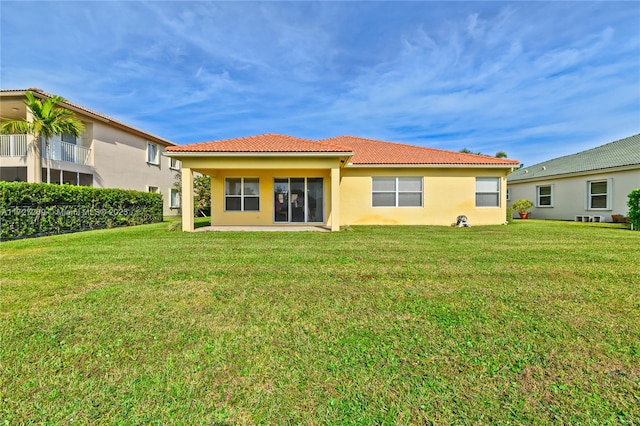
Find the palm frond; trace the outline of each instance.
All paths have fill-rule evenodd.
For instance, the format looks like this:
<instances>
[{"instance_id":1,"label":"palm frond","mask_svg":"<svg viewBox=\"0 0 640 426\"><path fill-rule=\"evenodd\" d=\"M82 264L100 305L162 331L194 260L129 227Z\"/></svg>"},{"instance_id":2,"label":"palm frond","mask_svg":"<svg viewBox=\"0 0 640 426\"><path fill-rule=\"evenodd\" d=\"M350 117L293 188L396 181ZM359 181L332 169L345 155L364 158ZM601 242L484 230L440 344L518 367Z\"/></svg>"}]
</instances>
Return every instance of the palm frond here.
<instances>
[{"instance_id":1,"label":"palm frond","mask_svg":"<svg viewBox=\"0 0 640 426\"><path fill-rule=\"evenodd\" d=\"M30 133L30 123L24 120L16 120L1 118L0 127L0 133L5 134L17 134Z\"/></svg>"}]
</instances>

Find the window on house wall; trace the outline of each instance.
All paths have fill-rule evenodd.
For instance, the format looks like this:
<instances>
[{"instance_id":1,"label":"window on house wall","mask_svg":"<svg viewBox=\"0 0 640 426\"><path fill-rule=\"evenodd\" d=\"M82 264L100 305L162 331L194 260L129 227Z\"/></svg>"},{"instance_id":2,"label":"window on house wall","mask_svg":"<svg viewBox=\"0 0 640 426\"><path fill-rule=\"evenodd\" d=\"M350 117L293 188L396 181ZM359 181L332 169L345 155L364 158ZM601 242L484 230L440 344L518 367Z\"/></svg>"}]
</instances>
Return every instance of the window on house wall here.
<instances>
[{"instance_id":1,"label":"window on house wall","mask_svg":"<svg viewBox=\"0 0 640 426\"><path fill-rule=\"evenodd\" d=\"M225 178L225 211L259 211L259 204L260 198L259 189L259 178L239 178Z\"/></svg>"},{"instance_id":2,"label":"window on house wall","mask_svg":"<svg viewBox=\"0 0 640 426\"><path fill-rule=\"evenodd\" d=\"M546 185L542 186L536 186L536 193L537 197L536 202L536 207L553 207L553 185Z\"/></svg>"},{"instance_id":3,"label":"window on house wall","mask_svg":"<svg viewBox=\"0 0 640 426\"><path fill-rule=\"evenodd\" d=\"M177 189L171 188L170 191L170 208L179 208L181 200L179 191Z\"/></svg>"},{"instance_id":4,"label":"window on house wall","mask_svg":"<svg viewBox=\"0 0 640 426\"><path fill-rule=\"evenodd\" d=\"M149 142L147 144L147 162L151 164L159 164L159 146L156 144Z\"/></svg>"},{"instance_id":5,"label":"window on house wall","mask_svg":"<svg viewBox=\"0 0 640 426\"><path fill-rule=\"evenodd\" d=\"M500 207L500 178L496 177L478 177L476 180L476 207Z\"/></svg>"},{"instance_id":6,"label":"window on house wall","mask_svg":"<svg viewBox=\"0 0 640 426\"><path fill-rule=\"evenodd\" d=\"M588 195L587 202L587 209L591 209L596 210L601 209L606 210L611 208L611 195L612 179L607 179L605 180L601 180L587 181L587 191Z\"/></svg>"},{"instance_id":7,"label":"window on house wall","mask_svg":"<svg viewBox=\"0 0 640 426\"><path fill-rule=\"evenodd\" d=\"M372 207L421 207L423 198L423 181L422 177L372 177Z\"/></svg>"},{"instance_id":8,"label":"window on house wall","mask_svg":"<svg viewBox=\"0 0 640 426\"><path fill-rule=\"evenodd\" d=\"M159 193L159 188L156 186L148 186L147 189L149 193Z\"/></svg>"},{"instance_id":9,"label":"window on house wall","mask_svg":"<svg viewBox=\"0 0 640 426\"><path fill-rule=\"evenodd\" d=\"M181 168L181 161L170 157L169 160L170 164L169 165L171 170L180 170Z\"/></svg>"},{"instance_id":10,"label":"window on house wall","mask_svg":"<svg viewBox=\"0 0 640 426\"><path fill-rule=\"evenodd\" d=\"M507 187L506 192L506 200L509 201L511 200L511 188L509 187Z\"/></svg>"}]
</instances>

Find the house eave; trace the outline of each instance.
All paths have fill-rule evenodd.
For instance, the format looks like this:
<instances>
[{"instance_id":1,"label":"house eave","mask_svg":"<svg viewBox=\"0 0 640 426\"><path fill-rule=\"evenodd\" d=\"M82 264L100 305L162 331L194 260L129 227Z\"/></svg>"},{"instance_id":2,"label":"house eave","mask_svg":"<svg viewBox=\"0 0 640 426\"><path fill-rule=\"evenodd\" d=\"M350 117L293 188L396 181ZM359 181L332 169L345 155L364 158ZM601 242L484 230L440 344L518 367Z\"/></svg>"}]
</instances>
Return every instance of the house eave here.
<instances>
[{"instance_id":1,"label":"house eave","mask_svg":"<svg viewBox=\"0 0 640 426\"><path fill-rule=\"evenodd\" d=\"M515 184L545 181L556 179L561 179L575 177L588 176L596 174L619 172L633 170L640 170L640 164L636 164L634 165L630 165L598 169L594 169L576 172L553 174L541 176L535 176L522 179L512 180L511 182L507 177L507 184Z\"/></svg>"},{"instance_id":2,"label":"house eave","mask_svg":"<svg viewBox=\"0 0 640 426\"><path fill-rule=\"evenodd\" d=\"M506 165L486 164L444 164L446 163L438 164L357 164L349 163L348 168L473 168L484 169L488 168L497 169L516 169L518 165L512 165L504 164Z\"/></svg>"},{"instance_id":3,"label":"house eave","mask_svg":"<svg viewBox=\"0 0 640 426\"><path fill-rule=\"evenodd\" d=\"M208 157L335 157L339 158L344 157L351 157L355 154L351 152L194 152L172 151L164 151L163 155L170 157L181 158L188 158L193 157L197 158Z\"/></svg>"},{"instance_id":4,"label":"house eave","mask_svg":"<svg viewBox=\"0 0 640 426\"><path fill-rule=\"evenodd\" d=\"M157 143L166 146L177 146L174 142L124 123L118 120L112 118L69 101L65 100L58 105L77 114L81 117L87 117L94 121L104 123L116 128L141 137L151 142ZM0 96L5 97L24 97L26 92L31 92L39 99L49 98L53 95L39 89L16 90L10 89L0 91Z\"/></svg>"}]
</instances>

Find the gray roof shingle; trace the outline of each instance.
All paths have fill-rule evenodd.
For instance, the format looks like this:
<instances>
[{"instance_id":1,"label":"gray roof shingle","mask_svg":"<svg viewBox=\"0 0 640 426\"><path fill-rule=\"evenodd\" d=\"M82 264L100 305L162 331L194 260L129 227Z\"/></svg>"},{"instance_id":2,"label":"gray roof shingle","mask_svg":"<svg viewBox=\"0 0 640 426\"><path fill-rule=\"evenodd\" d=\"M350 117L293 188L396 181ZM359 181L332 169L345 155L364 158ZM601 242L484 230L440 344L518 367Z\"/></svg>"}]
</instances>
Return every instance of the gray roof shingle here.
<instances>
[{"instance_id":1,"label":"gray roof shingle","mask_svg":"<svg viewBox=\"0 0 640 426\"><path fill-rule=\"evenodd\" d=\"M507 178L508 182L522 181L575 173L594 171L619 167L638 165L640 168L640 134L629 137L574 154L553 159L520 169L510 174Z\"/></svg>"}]
</instances>

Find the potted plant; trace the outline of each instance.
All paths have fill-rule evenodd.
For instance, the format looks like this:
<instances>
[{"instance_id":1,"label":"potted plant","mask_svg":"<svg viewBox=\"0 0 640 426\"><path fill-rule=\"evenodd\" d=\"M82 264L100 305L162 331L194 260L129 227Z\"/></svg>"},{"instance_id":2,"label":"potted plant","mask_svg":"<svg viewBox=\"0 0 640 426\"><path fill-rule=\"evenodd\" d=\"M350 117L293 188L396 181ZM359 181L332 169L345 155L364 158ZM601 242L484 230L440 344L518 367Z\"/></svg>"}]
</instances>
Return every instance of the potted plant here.
<instances>
[{"instance_id":1,"label":"potted plant","mask_svg":"<svg viewBox=\"0 0 640 426\"><path fill-rule=\"evenodd\" d=\"M517 211L518 211L519 214L521 219L527 219L529 214L529 209L533 206L532 202L526 199L521 199L516 201L512 204L512 208Z\"/></svg>"},{"instance_id":2,"label":"potted plant","mask_svg":"<svg viewBox=\"0 0 640 426\"><path fill-rule=\"evenodd\" d=\"M612 220L615 223L625 223L627 222L627 218L624 215L620 214L613 214L612 216L611 214Z\"/></svg>"}]
</instances>

